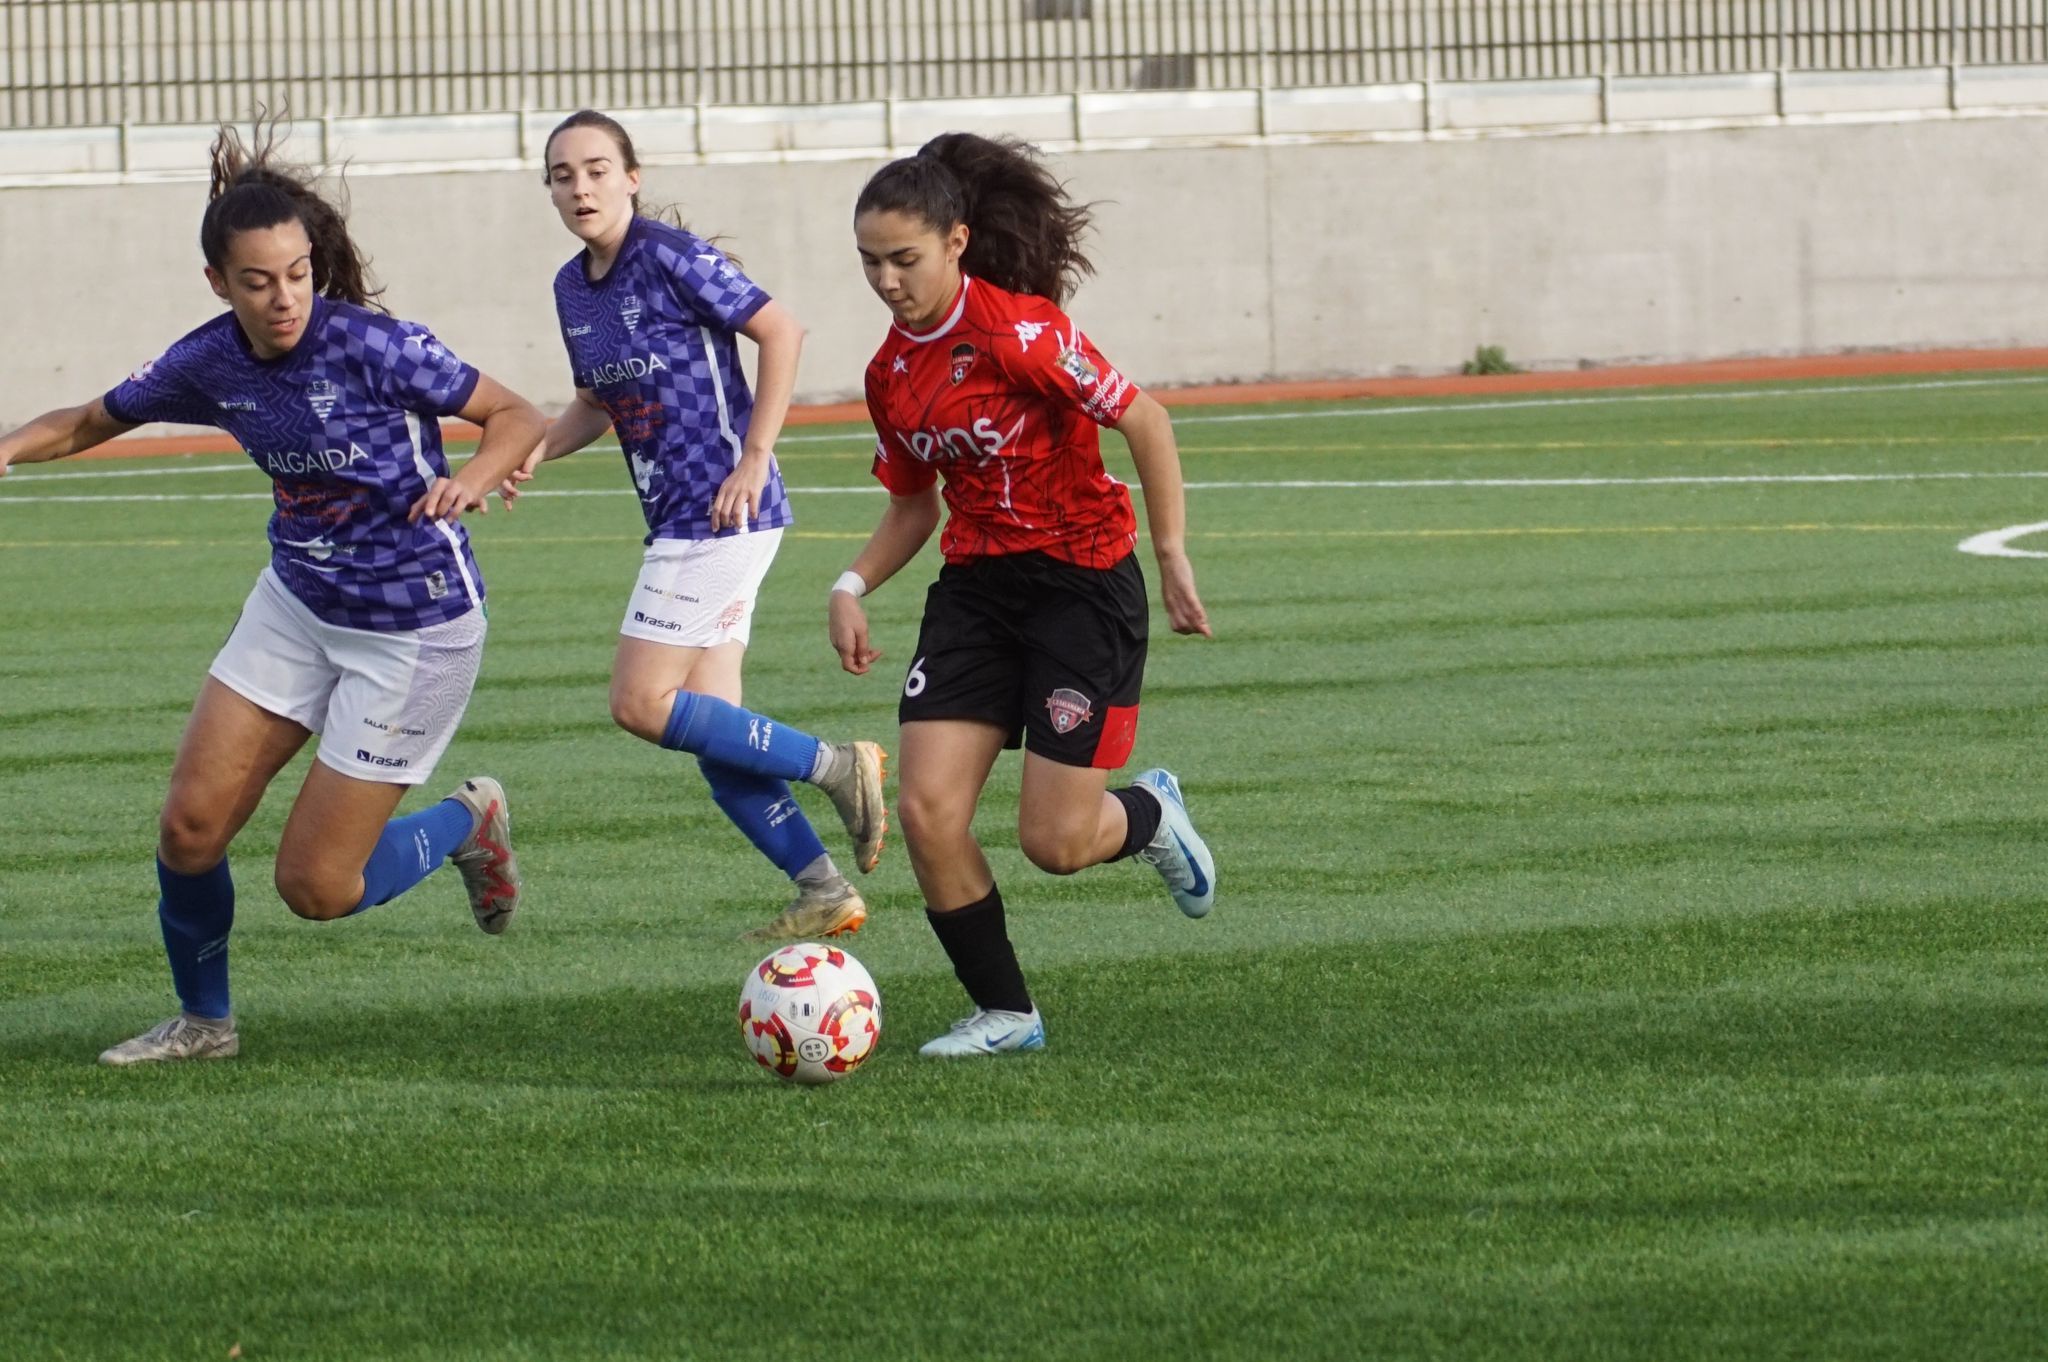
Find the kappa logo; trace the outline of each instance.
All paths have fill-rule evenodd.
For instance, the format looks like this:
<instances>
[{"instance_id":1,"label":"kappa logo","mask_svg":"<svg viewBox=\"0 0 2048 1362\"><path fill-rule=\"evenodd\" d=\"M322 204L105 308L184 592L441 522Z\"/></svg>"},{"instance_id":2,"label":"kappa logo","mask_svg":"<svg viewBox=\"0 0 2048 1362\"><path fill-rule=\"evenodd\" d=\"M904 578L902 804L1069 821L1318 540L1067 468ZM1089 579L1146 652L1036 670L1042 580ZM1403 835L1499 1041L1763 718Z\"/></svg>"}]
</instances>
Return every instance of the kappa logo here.
<instances>
[{"instance_id":1,"label":"kappa logo","mask_svg":"<svg viewBox=\"0 0 2048 1362\"><path fill-rule=\"evenodd\" d=\"M893 374L903 373L907 374L910 370L905 356L897 355L893 360L890 371Z\"/></svg>"},{"instance_id":2,"label":"kappa logo","mask_svg":"<svg viewBox=\"0 0 2048 1362\"><path fill-rule=\"evenodd\" d=\"M950 352L951 366L951 382L956 386L962 382L978 358L975 346L968 342L962 342L955 345Z\"/></svg>"},{"instance_id":3,"label":"kappa logo","mask_svg":"<svg viewBox=\"0 0 2048 1362\"><path fill-rule=\"evenodd\" d=\"M1067 688L1059 688L1052 692L1046 703L1055 732L1064 736L1092 720L1092 702L1083 693Z\"/></svg>"},{"instance_id":4,"label":"kappa logo","mask_svg":"<svg viewBox=\"0 0 2048 1362\"><path fill-rule=\"evenodd\" d=\"M620 315L625 325L630 329L636 329L642 314L642 301L637 294L628 294L620 300Z\"/></svg>"},{"instance_id":5,"label":"kappa logo","mask_svg":"<svg viewBox=\"0 0 2048 1362\"><path fill-rule=\"evenodd\" d=\"M1046 329L1046 323L1027 321L1018 321L1015 325L1015 332L1020 343L1020 349L1027 352L1031 345Z\"/></svg>"},{"instance_id":6,"label":"kappa logo","mask_svg":"<svg viewBox=\"0 0 2048 1362\"><path fill-rule=\"evenodd\" d=\"M314 379L306 385L305 396L316 417L323 421L327 420L339 402L340 389L328 379Z\"/></svg>"}]
</instances>

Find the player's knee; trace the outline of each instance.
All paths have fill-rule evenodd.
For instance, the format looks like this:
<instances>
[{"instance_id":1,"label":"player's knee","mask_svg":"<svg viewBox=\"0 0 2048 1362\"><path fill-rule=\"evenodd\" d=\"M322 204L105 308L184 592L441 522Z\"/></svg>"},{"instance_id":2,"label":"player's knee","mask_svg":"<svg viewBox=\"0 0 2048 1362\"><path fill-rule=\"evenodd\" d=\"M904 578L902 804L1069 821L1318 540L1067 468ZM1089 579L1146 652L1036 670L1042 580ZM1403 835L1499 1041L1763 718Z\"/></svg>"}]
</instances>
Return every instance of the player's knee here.
<instances>
[{"instance_id":1,"label":"player's knee","mask_svg":"<svg viewBox=\"0 0 2048 1362\"><path fill-rule=\"evenodd\" d=\"M306 920L325 921L344 916L354 910L361 896L360 883L344 884L304 868L280 862L275 869L274 882L279 895L294 914Z\"/></svg>"},{"instance_id":2,"label":"player's knee","mask_svg":"<svg viewBox=\"0 0 2048 1362\"><path fill-rule=\"evenodd\" d=\"M166 804L160 816L158 855L168 869L180 875L197 875L212 869L226 853L228 839L225 828L215 819L209 818L191 806L172 801Z\"/></svg>"},{"instance_id":3,"label":"player's knee","mask_svg":"<svg viewBox=\"0 0 2048 1362\"><path fill-rule=\"evenodd\" d=\"M968 835L971 824L972 809L970 804L963 814L958 801L943 793L905 787L898 790L897 819L906 843L918 846L940 846L952 839Z\"/></svg>"},{"instance_id":4,"label":"player's knee","mask_svg":"<svg viewBox=\"0 0 2048 1362\"><path fill-rule=\"evenodd\" d=\"M615 689L610 694L610 711L615 724L627 732L648 742L659 743L665 731L670 706L662 703L660 698L629 690Z\"/></svg>"},{"instance_id":5,"label":"player's knee","mask_svg":"<svg viewBox=\"0 0 2048 1362\"><path fill-rule=\"evenodd\" d=\"M1048 873L1059 875L1072 874L1095 863L1092 841L1083 831L1058 825L1027 825L1019 827L1020 849L1035 866Z\"/></svg>"}]
</instances>

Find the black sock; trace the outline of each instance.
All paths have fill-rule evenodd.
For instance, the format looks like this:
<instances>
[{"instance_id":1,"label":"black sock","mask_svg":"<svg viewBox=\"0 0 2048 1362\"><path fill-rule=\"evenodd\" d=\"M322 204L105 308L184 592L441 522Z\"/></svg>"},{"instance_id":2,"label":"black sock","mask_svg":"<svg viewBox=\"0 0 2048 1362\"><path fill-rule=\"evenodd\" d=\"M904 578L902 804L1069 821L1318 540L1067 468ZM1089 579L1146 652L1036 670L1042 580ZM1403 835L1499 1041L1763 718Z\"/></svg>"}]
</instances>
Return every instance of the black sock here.
<instances>
[{"instance_id":1,"label":"black sock","mask_svg":"<svg viewBox=\"0 0 2048 1362\"><path fill-rule=\"evenodd\" d=\"M984 898L957 910L942 912L927 908L928 921L954 966L956 975L978 1009L1029 1013L1033 1006L1006 929L1003 902L998 888L993 886Z\"/></svg>"},{"instance_id":2,"label":"black sock","mask_svg":"<svg viewBox=\"0 0 2048 1362\"><path fill-rule=\"evenodd\" d=\"M1109 860L1119 860L1128 858L1149 844L1156 835L1163 816L1163 808L1158 798L1134 786L1108 791L1123 805L1127 819L1127 833L1122 847Z\"/></svg>"}]
</instances>

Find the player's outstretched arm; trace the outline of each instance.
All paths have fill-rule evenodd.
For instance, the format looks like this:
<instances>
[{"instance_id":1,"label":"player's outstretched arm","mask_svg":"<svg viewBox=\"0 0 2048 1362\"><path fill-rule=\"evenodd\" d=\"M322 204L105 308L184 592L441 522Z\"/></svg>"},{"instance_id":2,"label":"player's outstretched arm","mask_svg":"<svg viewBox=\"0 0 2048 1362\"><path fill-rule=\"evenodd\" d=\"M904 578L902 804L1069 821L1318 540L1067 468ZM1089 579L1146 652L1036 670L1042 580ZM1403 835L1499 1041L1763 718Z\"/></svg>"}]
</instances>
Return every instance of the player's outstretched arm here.
<instances>
[{"instance_id":1,"label":"player's outstretched arm","mask_svg":"<svg viewBox=\"0 0 2048 1362\"><path fill-rule=\"evenodd\" d=\"M1167 412L1155 399L1141 392L1116 426L1128 442L1144 494L1146 517L1159 569L1162 599L1174 632L1214 637L1205 610L1199 598L1185 544L1185 496L1177 444Z\"/></svg>"},{"instance_id":2,"label":"player's outstretched arm","mask_svg":"<svg viewBox=\"0 0 2048 1362\"><path fill-rule=\"evenodd\" d=\"M0 437L0 476L4 476L11 465L51 461L87 450L137 427L112 418L98 397L86 403L44 413L9 434Z\"/></svg>"},{"instance_id":3,"label":"player's outstretched arm","mask_svg":"<svg viewBox=\"0 0 2048 1362\"><path fill-rule=\"evenodd\" d=\"M467 510L487 511L486 495L505 481L542 439L546 426L545 420L530 403L486 375L480 375L468 402L455 414L480 426L483 430L478 449L452 477L436 479L410 511L409 520L432 519L456 520Z\"/></svg>"},{"instance_id":4,"label":"player's outstretched arm","mask_svg":"<svg viewBox=\"0 0 2048 1362\"><path fill-rule=\"evenodd\" d=\"M886 581L916 556L939 522L941 506L938 488L934 485L910 496L891 495L881 522L829 595L828 635L845 671L862 676L883 654L870 645L867 615L860 598Z\"/></svg>"},{"instance_id":5,"label":"player's outstretched arm","mask_svg":"<svg viewBox=\"0 0 2048 1362\"><path fill-rule=\"evenodd\" d=\"M582 449L611 429L612 418L591 389L578 388L574 399L559 417L547 424L544 436L498 487L502 501L510 508L521 493L520 484L531 480L540 464Z\"/></svg>"}]
</instances>

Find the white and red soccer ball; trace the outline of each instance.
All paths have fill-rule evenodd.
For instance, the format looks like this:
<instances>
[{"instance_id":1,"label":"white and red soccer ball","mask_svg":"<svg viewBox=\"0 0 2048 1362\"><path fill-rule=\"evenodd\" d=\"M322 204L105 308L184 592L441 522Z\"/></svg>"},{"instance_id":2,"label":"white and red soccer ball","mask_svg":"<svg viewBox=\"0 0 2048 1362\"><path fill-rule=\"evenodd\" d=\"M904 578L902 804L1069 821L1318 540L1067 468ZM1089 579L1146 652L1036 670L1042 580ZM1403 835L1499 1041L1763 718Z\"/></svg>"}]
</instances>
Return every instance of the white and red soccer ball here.
<instances>
[{"instance_id":1,"label":"white and red soccer ball","mask_svg":"<svg viewBox=\"0 0 2048 1362\"><path fill-rule=\"evenodd\" d=\"M739 1000L738 1017L742 1040L757 1063L788 1082L820 1084L837 1080L854 1071L876 1050L881 1028L880 994L866 969L842 948L803 942L776 950L750 971Z\"/></svg>"}]
</instances>

